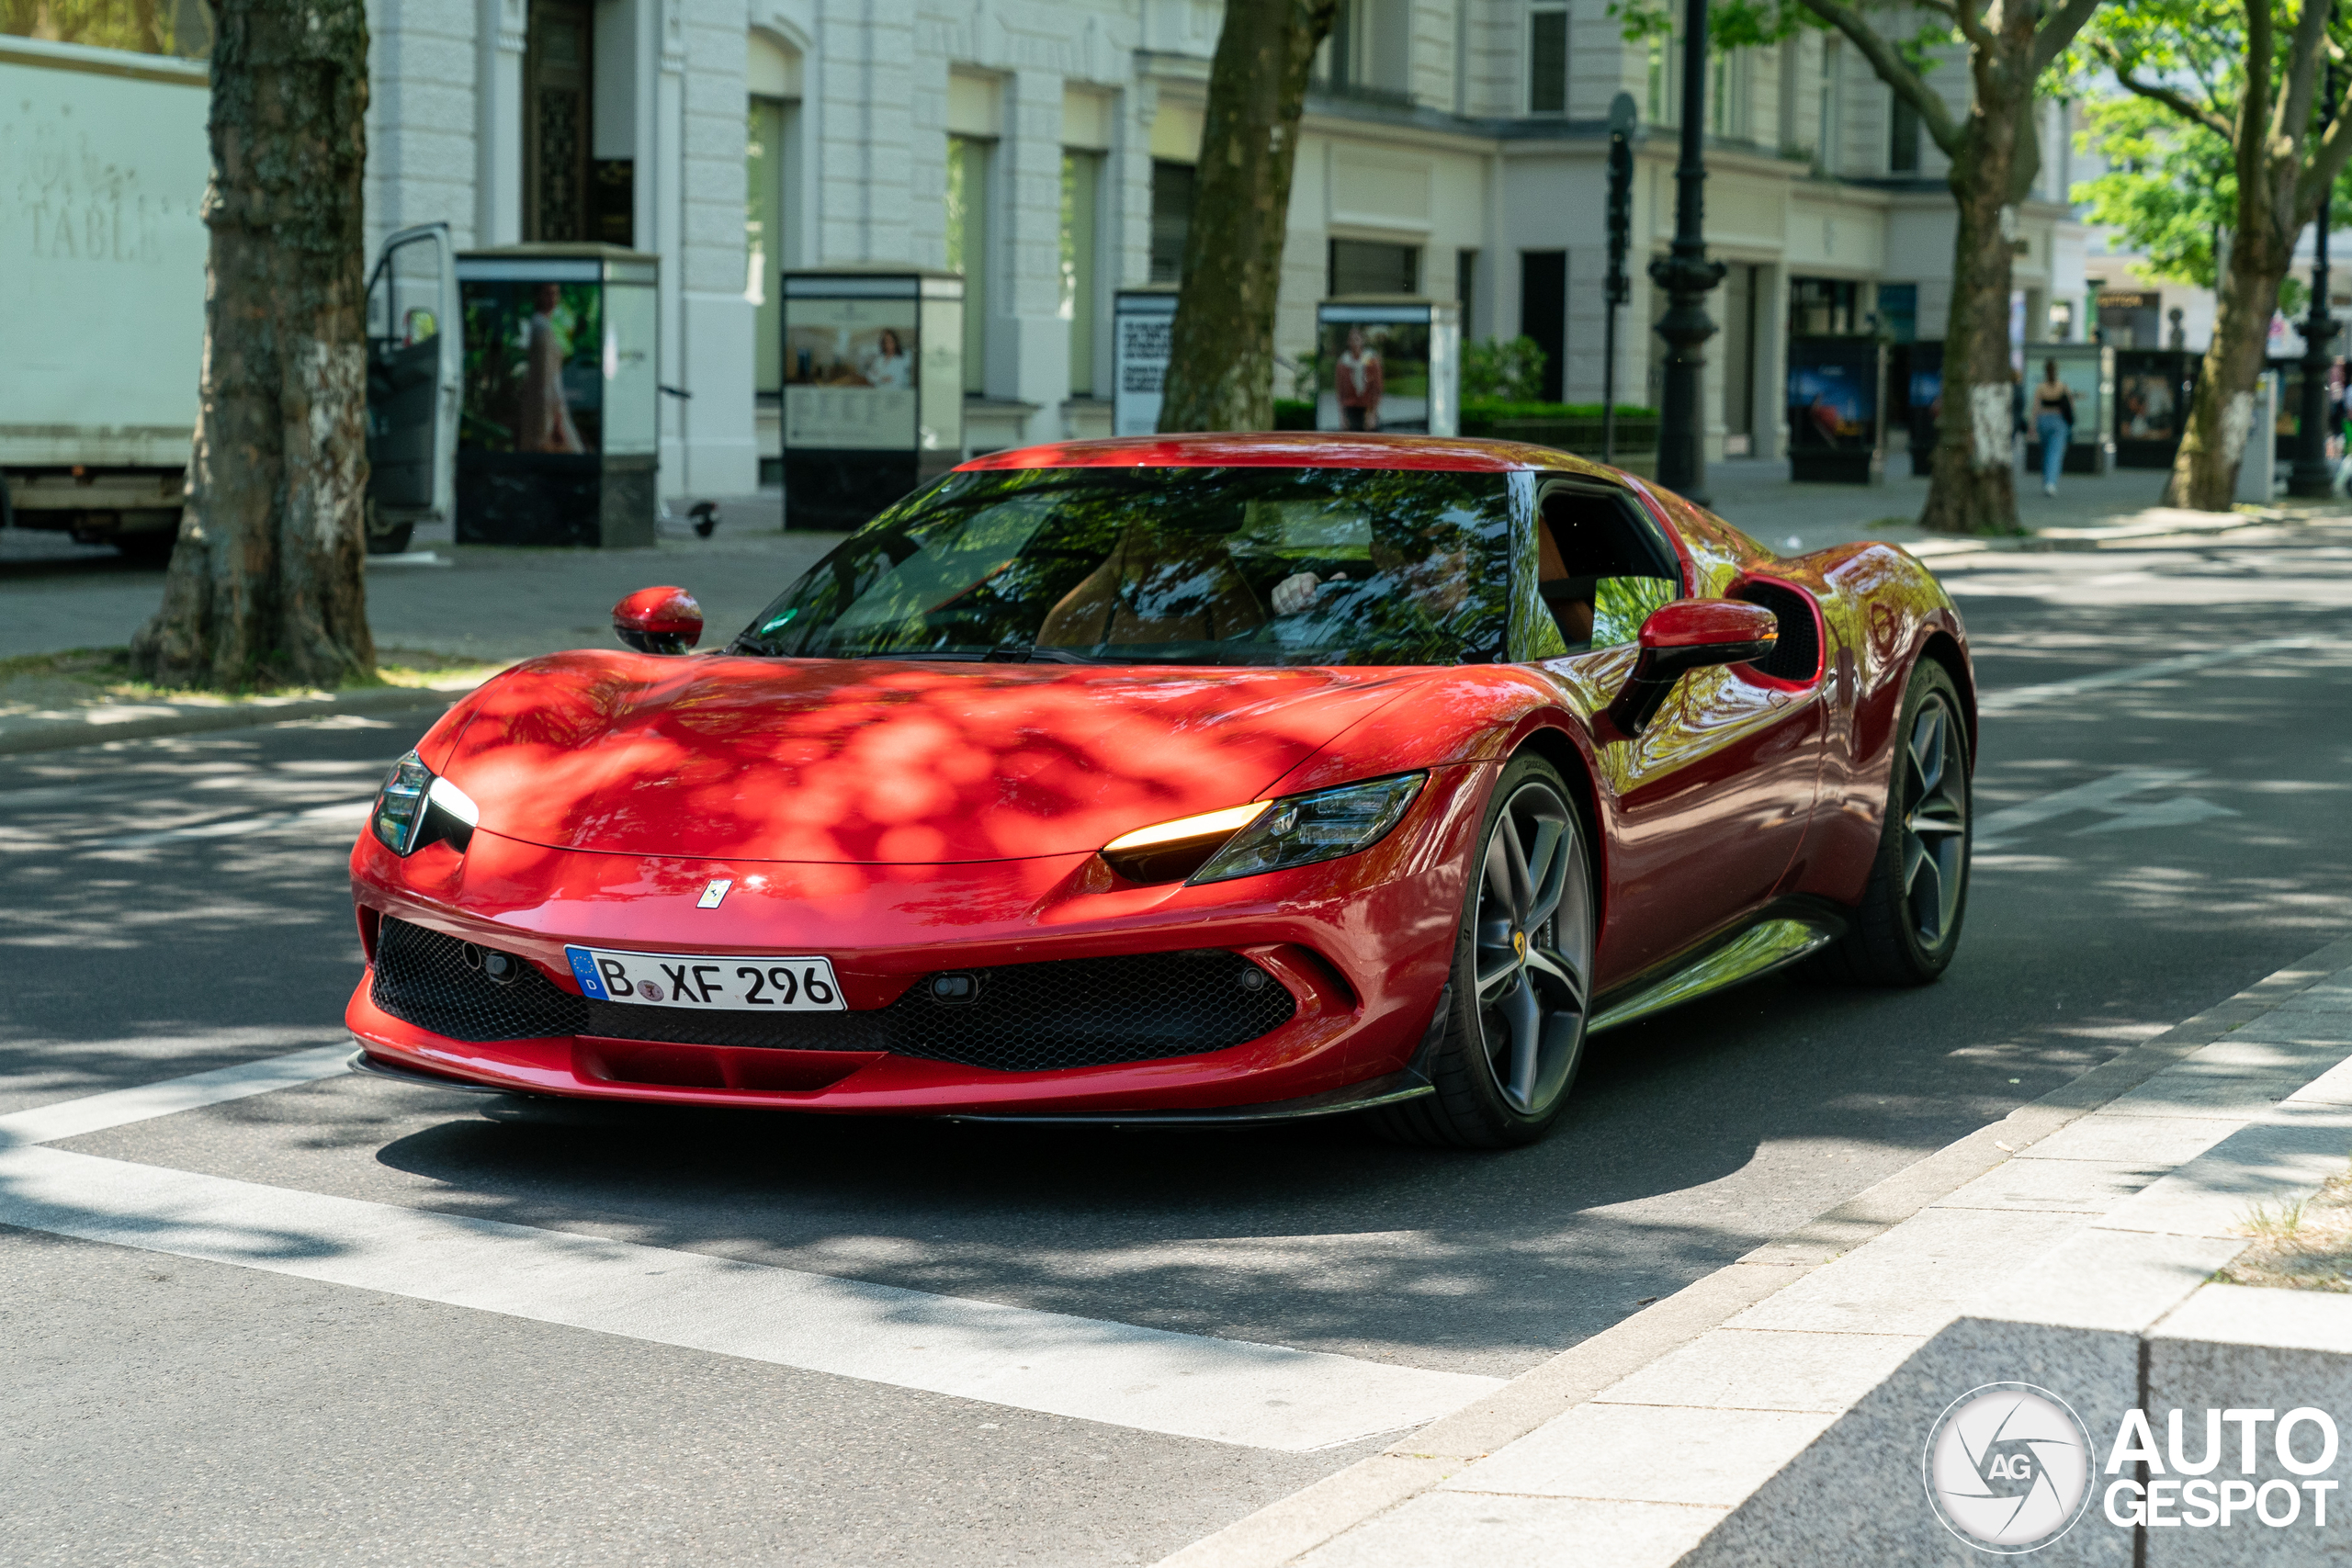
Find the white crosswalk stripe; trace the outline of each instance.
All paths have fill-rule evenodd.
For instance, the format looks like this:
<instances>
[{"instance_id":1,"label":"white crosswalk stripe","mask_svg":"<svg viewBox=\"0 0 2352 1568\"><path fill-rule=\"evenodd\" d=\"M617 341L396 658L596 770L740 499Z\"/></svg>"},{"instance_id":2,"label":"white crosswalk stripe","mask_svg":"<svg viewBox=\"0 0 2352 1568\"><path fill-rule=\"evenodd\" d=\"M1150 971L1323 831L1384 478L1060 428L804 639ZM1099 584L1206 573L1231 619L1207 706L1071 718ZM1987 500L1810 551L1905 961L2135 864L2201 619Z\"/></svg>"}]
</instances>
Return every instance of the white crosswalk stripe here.
<instances>
[{"instance_id":1,"label":"white crosswalk stripe","mask_svg":"<svg viewBox=\"0 0 2352 1568\"><path fill-rule=\"evenodd\" d=\"M43 1147L38 1143L281 1088L335 1071L334 1051L311 1052L0 1116L0 1224L288 1275L1140 1430L1286 1451L1307 1451L1420 1425L1499 1387L1500 1380L1077 1317L488 1220L306 1192Z\"/></svg>"}]
</instances>

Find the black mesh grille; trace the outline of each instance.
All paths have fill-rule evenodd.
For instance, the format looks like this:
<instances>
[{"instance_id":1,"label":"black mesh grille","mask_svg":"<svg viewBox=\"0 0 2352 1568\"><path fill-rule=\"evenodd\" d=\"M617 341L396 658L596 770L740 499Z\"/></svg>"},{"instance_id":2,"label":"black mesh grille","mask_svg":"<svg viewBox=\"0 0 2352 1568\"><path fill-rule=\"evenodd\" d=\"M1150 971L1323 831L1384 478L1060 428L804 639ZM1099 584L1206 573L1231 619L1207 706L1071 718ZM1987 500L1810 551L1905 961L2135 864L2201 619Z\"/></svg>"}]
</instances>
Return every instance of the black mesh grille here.
<instances>
[{"instance_id":1,"label":"black mesh grille","mask_svg":"<svg viewBox=\"0 0 2352 1568\"><path fill-rule=\"evenodd\" d=\"M1762 673L1778 679L1799 682L1809 681L1817 673L1821 660L1817 623L1812 603L1803 594L1787 587L1767 582L1752 582L1739 589L1738 597L1773 611L1778 620L1778 637L1772 651L1753 664Z\"/></svg>"},{"instance_id":2,"label":"black mesh grille","mask_svg":"<svg viewBox=\"0 0 2352 1568\"><path fill-rule=\"evenodd\" d=\"M591 1006L586 998L561 990L526 963L513 984L496 984L465 960L462 942L445 934L389 917L381 922L371 996L376 1005L389 1014L447 1038L481 1043L585 1032Z\"/></svg>"},{"instance_id":3,"label":"black mesh grille","mask_svg":"<svg viewBox=\"0 0 2352 1568\"><path fill-rule=\"evenodd\" d=\"M890 1049L903 1055L1004 1071L1035 1071L1160 1059L1221 1049L1261 1037L1292 1018L1295 1003L1290 992L1248 959L1224 949L1035 964L971 971L979 979L976 999L959 1004L934 1000L928 981L920 981L881 1015L889 1020Z\"/></svg>"},{"instance_id":4,"label":"black mesh grille","mask_svg":"<svg viewBox=\"0 0 2352 1568\"><path fill-rule=\"evenodd\" d=\"M1162 1059L1225 1049L1262 1036L1293 1017L1296 1004L1287 988L1238 953L1215 950L1054 962L956 972L973 976L977 993L966 1002L938 1001L927 976L887 1009L777 1016L598 1002L563 991L528 964L514 983L501 986L467 962L457 938L387 918L379 941L373 998L385 1012L435 1033L471 1043L579 1034L686 1044L838 1051L881 1051L999 1071L1043 1071Z\"/></svg>"}]
</instances>

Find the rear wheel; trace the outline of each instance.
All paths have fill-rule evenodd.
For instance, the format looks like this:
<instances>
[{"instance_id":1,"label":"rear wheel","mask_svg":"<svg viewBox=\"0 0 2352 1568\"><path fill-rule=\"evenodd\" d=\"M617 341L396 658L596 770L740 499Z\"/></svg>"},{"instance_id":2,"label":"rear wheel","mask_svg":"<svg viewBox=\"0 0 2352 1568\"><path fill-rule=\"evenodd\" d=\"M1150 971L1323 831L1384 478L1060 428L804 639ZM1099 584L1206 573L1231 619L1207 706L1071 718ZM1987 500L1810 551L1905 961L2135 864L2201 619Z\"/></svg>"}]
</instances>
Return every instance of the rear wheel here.
<instances>
[{"instance_id":1,"label":"rear wheel","mask_svg":"<svg viewBox=\"0 0 2352 1568\"><path fill-rule=\"evenodd\" d=\"M1399 1141L1442 1146L1495 1148L1527 1144L1542 1136L1564 1106L1580 1060L1587 1021L1595 926L1591 865L1584 828L1558 773L1540 758L1521 757L1507 766L1489 803L1461 918L1442 1040L1428 1067L1437 1092L1374 1113L1376 1127Z\"/></svg>"},{"instance_id":2,"label":"rear wheel","mask_svg":"<svg viewBox=\"0 0 2352 1568\"><path fill-rule=\"evenodd\" d=\"M1925 985L1939 976L1955 953L1964 915L1970 861L1971 784L1967 735L1956 686L1948 671L1931 660L1921 660L1909 681L1898 731L1882 841L1866 889L1846 936L1815 962L1823 976L1863 985L1887 987Z\"/></svg>"}]
</instances>

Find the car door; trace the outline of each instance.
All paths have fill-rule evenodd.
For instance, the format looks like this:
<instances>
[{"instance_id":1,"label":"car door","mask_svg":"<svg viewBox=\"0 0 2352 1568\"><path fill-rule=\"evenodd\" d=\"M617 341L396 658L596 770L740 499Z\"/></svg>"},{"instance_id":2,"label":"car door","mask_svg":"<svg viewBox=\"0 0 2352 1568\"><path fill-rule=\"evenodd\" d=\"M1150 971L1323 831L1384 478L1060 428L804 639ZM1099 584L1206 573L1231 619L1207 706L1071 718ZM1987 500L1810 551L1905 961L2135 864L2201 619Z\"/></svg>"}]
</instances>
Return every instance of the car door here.
<instances>
[{"instance_id":1,"label":"car door","mask_svg":"<svg viewBox=\"0 0 2352 1568\"><path fill-rule=\"evenodd\" d=\"M367 298L368 493L380 527L450 517L454 510L454 468L463 361L453 248L447 225L438 223L400 231L387 240L370 281Z\"/></svg>"},{"instance_id":2,"label":"car door","mask_svg":"<svg viewBox=\"0 0 2352 1568\"><path fill-rule=\"evenodd\" d=\"M1597 746L1603 791L1615 804L1607 859L1609 896L1597 958L1596 986L1604 990L1641 973L1703 938L1744 920L1770 901L1803 843L1815 798L1824 732L1820 700L1818 621L1808 599L1790 584L1752 584L1701 553L1676 551L1684 573L1677 592L1713 588L1763 602L1781 615L1788 659L1776 654L1776 667L1787 669L1809 657L1798 645L1811 636L1811 666L1801 680L1745 665L1702 670L1685 676L1643 734ZM1634 615L1603 615L1595 618L1596 646L1545 663L1593 709L1607 705L1634 663ZM1658 520L1626 498L1623 515L1635 525L1657 530Z\"/></svg>"}]
</instances>

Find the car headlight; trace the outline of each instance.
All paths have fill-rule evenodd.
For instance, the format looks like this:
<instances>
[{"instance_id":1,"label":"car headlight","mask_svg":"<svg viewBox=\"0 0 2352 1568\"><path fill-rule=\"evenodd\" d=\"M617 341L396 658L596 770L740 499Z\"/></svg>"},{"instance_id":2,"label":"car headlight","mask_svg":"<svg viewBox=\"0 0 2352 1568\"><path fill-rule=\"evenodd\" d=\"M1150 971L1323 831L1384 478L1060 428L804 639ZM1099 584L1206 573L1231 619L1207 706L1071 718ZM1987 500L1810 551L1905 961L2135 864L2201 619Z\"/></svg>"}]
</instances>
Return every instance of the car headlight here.
<instances>
[{"instance_id":1,"label":"car headlight","mask_svg":"<svg viewBox=\"0 0 2352 1568\"><path fill-rule=\"evenodd\" d=\"M395 764L378 795L370 818L371 829L381 843L404 858L429 843L446 840L462 854L480 818L477 805L450 781L435 776L413 751Z\"/></svg>"},{"instance_id":2,"label":"car headlight","mask_svg":"<svg viewBox=\"0 0 2352 1568\"><path fill-rule=\"evenodd\" d=\"M1182 880L1201 885L1336 859L1370 848L1396 826L1426 781L1426 773L1413 773L1248 805L1159 824L1123 836L1102 848L1102 856L1129 880L1147 883Z\"/></svg>"}]
</instances>

